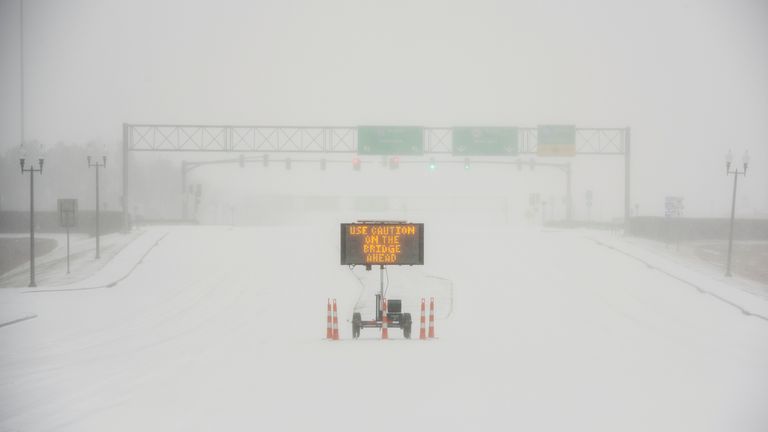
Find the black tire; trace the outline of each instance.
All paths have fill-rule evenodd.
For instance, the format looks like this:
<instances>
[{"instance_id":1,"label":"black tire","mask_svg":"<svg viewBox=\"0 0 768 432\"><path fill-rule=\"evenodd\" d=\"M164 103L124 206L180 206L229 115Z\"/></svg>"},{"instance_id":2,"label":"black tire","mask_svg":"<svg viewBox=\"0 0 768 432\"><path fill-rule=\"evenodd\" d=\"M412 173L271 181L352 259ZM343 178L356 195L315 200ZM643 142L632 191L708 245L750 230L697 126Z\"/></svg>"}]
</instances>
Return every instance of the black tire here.
<instances>
[{"instance_id":1,"label":"black tire","mask_svg":"<svg viewBox=\"0 0 768 432\"><path fill-rule=\"evenodd\" d=\"M402 323L403 330L403 334L406 339L410 339L411 335L411 329L412 325L411 317L410 313L405 313L402 317L403 322Z\"/></svg>"},{"instance_id":2,"label":"black tire","mask_svg":"<svg viewBox=\"0 0 768 432\"><path fill-rule=\"evenodd\" d=\"M361 314L359 313L353 313L352 326L353 337L354 339L359 338L360 334L361 326Z\"/></svg>"}]
</instances>

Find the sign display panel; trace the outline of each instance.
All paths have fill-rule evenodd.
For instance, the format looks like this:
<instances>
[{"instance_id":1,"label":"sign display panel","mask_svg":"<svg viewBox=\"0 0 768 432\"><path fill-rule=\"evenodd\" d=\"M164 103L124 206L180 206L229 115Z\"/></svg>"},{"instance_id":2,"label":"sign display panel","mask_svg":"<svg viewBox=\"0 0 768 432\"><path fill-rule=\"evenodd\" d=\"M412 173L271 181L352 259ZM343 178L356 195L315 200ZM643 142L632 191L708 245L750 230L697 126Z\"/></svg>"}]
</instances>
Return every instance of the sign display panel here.
<instances>
[{"instance_id":1,"label":"sign display panel","mask_svg":"<svg viewBox=\"0 0 768 432\"><path fill-rule=\"evenodd\" d=\"M513 156L518 154L518 132L517 128L511 127L454 127L452 132L453 142L453 155L476 156Z\"/></svg>"},{"instance_id":2,"label":"sign display panel","mask_svg":"<svg viewBox=\"0 0 768 432\"><path fill-rule=\"evenodd\" d=\"M342 265L424 265L424 223L405 223L373 222L371 223L341 223L341 241L340 248Z\"/></svg>"},{"instance_id":3,"label":"sign display panel","mask_svg":"<svg viewBox=\"0 0 768 432\"><path fill-rule=\"evenodd\" d=\"M61 227L77 227L77 219L78 203L77 199L58 199L59 222Z\"/></svg>"},{"instance_id":4,"label":"sign display panel","mask_svg":"<svg viewBox=\"0 0 768 432\"><path fill-rule=\"evenodd\" d=\"M540 156L573 156L575 153L576 129L574 125L540 125L537 129L537 154Z\"/></svg>"},{"instance_id":5,"label":"sign display panel","mask_svg":"<svg viewBox=\"0 0 768 432\"><path fill-rule=\"evenodd\" d=\"M422 155L424 151L423 144L423 128L412 126L357 126L358 135L357 148L358 154L365 155Z\"/></svg>"},{"instance_id":6,"label":"sign display panel","mask_svg":"<svg viewBox=\"0 0 768 432\"><path fill-rule=\"evenodd\" d=\"M665 217L681 216L684 208L683 200L684 201L683 197L675 196L666 196L665 199Z\"/></svg>"}]
</instances>

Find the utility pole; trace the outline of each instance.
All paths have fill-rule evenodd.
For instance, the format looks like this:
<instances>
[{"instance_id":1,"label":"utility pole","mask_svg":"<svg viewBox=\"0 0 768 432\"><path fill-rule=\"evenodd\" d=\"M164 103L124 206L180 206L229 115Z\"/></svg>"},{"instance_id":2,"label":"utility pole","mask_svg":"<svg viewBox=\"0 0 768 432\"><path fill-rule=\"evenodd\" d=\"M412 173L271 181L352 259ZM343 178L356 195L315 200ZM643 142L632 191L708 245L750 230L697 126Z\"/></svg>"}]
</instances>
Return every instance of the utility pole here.
<instances>
[{"instance_id":1,"label":"utility pole","mask_svg":"<svg viewBox=\"0 0 768 432\"><path fill-rule=\"evenodd\" d=\"M127 233L131 228L131 218L128 210L129 206L129 189L127 184L129 176L128 170L129 166L128 160L129 156L129 143L132 129L127 124L123 124L122 162L122 193L121 197L123 226L123 231Z\"/></svg>"},{"instance_id":2,"label":"utility pole","mask_svg":"<svg viewBox=\"0 0 768 432\"><path fill-rule=\"evenodd\" d=\"M748 151L744 153L743 160L743 170L739 172L738 168L730 170L733 158L730 150L726 157L726 171L727 175L733 175L734 180L733 185L732 201L730 223L729 238L726 269L725 277L732 277L731 269L732 253L733 233L735 214L735 204L737 185L737 180L739 175L745 176L748 167L749 159Z\"/></svg>"},{"instance_id":3,"label":"utility pole","mask_svg":"<svg viewBox=\"0 0 768 432\"><path fill-rule=\"evenodd\" d=\"M27 171L30 175L30 282L29 287L36 287L35 276L35 254L34 249L35 243L34 230L35 226L34 219L34 175L36 172L42 174L44 159L39 157L38 162L38 168L35 168L33 164L29 168L25 168L25 159L21 157L20 164L22 176Z\"/></svg>"},{"instance_id":4,"label":"utility pole","mask_svg":"<svg viewBox=\"0 0 768 432\"><path fill-rule=\"evenodd\" d=\"M631 158L631 149L630 145L631 139L631 131L630 127L626 127L625 131L624 142L625 145L624 150L625 174L624 187L624 220L625 218L624 225L627 230L629 226L631 194L631 187L630 183L631 179L631 166L630 162Z\"/></svg>"},{"instance_id":5,"label":"utility pole","mask_svg":"<svg viewBox=\"0 0 768 432\"><path fill-rule=\"evenodd\" d=\"M95 258L100 260L100 208L99 185L99 168L106 168L106 156L102 156L102 162L91 163L91 156L87 156L88 166L96 168L96 217L95 223L96 231L96 254Z\"/></svg>"},{"instance_id":6,"label":"utility pole","mask_svg":"<svg viewBox=\"0 0 768 432\"><path fill-rule=\"evenodd\" d=\"M569 224L572 220L572 205L571 182L571 165L570 163L565 166L567 187L566 185L566 219Z\"/></svg>"},{"instance_id":7,"label":"utility pole","mask_svg":"<svg viewBox=\"0 0 768 432\"><path fill-rule=\"evenodd\" d=\"M186 178L188 169L187 166L187 161L183 160L181 166L181 180L182 202L182 207L181 218L184 223L187 219L188 199L189 192L187 190L187 182Z\"/></svg>"},{"instance_id":8,"label":"utility pole","mask_svg":"<svg viewBox=\"0 0 768 432\"><path fill-rule=\"evenodd\" d=\"M20 91L20 98L19 102L20 114L20 143L23 147L25 139L25 98L24 89L25 85L24 80L24 75L25 73L24 66L24 9L23 0L19 0L19 30L20 34L19 43L19 51Z\"/></svg>"}]
</instances>

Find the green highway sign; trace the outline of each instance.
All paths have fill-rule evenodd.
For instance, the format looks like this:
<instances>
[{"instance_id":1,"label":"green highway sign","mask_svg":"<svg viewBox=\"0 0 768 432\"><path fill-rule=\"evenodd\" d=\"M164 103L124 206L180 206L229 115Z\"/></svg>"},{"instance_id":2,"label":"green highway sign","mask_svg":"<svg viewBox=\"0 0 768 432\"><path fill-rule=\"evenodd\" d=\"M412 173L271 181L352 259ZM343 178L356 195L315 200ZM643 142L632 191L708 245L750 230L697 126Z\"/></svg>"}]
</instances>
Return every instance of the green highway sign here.
<instances>
[{"instance_id":1,"label":"green highway sign","mask_svg":"<svg viewBox=\"0 0 768 432\"><path fill-rule=\"evenodd\" d=\"M361 155L422 155L424 152L423 139L423 128L415 126L358 126L357 153Z\"/></svg>"},{"instance_id":2,"label":"green highway sign","mask_svg":"<svg viewBox=\"0 0 768 432\"><path fill-rule=\"evenodd\" d=\"M474 156L513 156L518 154L518 130L514 127L454 127L452 134L453 143L452 148L453 155Z\"/></svg>"},{"instance_id":3,"label":"green highway sign","mask_svg":"<svg viewBox=\"0 0 768 432\"><path fill-rule=\"evenodd\" d=\"M576 129L574 125L539 125L537 129L537 154L541 156L573 156L575 153L575 143Z\"/></svg>"}]
</instances>

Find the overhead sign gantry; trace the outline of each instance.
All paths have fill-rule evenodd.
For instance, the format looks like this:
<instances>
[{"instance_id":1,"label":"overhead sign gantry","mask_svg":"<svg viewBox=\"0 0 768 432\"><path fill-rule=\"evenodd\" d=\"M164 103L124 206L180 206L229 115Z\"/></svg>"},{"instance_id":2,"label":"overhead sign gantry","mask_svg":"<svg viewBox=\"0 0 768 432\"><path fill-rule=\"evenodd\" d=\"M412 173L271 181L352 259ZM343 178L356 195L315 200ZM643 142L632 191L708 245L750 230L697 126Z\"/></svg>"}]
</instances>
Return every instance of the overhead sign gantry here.
<instances>
[{"instance_id":1,"label":"overhead sign gantry","mask_svg":"<svg viewBox=\"0 0 768 432\"><path fill-rule=\"evenodd\" d=\"M624 219L628 221L630 214L630 128L581 128L570 125L541 125L537 127L463 127L379 126L248 126L123 124L123 210L126 222L130 199L128 187L130 172L129 153L134 152L219 152L263 154L265 166L270 153L303 153L330 154L428 156L493 157L532 155L543 157L602 156L624 156ZM566 184L570 184L571 169L569 163L550 163L545 165L562 168L566 175ZM359 170L360 158L355 158L352 163ZM323 158L320 162L323 167L328 161ZM286 159L286 167L290 166L291 159ZM430 158L430 164L435 164L435 158ZM473 160L473 165L485 162ZM398 160L389 166L400 165ZM570 185L566 194L570 198Z\"/></svg>"}]
</instances>

